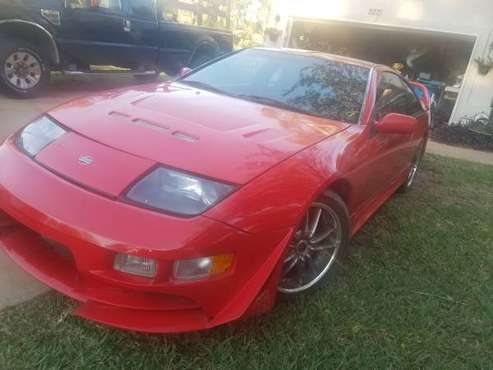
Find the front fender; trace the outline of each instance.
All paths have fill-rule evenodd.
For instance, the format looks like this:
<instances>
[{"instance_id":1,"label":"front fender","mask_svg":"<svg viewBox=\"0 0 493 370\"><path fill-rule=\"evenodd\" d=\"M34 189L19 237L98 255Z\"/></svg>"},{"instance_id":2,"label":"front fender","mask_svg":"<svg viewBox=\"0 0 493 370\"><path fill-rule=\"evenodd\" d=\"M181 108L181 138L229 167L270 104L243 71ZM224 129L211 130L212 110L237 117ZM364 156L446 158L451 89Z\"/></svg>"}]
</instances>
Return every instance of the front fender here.
<instances>
[{"instance_id":1,"label":"front fender","mask_svg":"<svg viewBox=\"0 0 493 370\"><path fill-rule=\"evenodd\" d=\"M327 189L331 183L340 178L339 167L340 152L345 145L345 130L319 144L304 150L277 165L242 187L217 206L206 212L206 216L220 221L247 232L255 233L295 226L299 223L307 207Z\"/></svg>"},{"instance_id":2,"label":"front fender","mask_svg":"<svg viewBox=\"0 0 493 370\"><path fill-rule=\"evenodd\" d=\"M48 28L36 22L28 20L14 18L12 19L6 19L0 20L0 33L3 31L9 34L13 34L14 38L21 30L27 31L30 35L39 35L46 43L51 60L55 64L60 64L60 54L57 43L53 34Z\"/></svg>"}]
</instances>

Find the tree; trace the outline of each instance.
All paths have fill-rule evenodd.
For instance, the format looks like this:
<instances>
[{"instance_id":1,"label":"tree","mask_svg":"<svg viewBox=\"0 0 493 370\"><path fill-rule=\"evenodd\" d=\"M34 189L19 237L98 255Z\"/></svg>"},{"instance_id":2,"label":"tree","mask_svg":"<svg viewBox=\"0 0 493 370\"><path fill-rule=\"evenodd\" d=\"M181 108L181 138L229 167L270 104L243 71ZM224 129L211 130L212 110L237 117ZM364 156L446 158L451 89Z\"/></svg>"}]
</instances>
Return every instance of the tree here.
<instances>
[{"instance_id":1,"label":"tree","mask_svg":"<svg viewBox=\"0 0 493 370\"><path fill-rule=\"evenodd\" d=\"M271 0L166 0L167 4L167 12L166 17L178 21L199 26L204 26L208 27L230 29L235 37L235 48L241 48L262 45L265 31L271 9Z\"/></svg>"}]
</instances>

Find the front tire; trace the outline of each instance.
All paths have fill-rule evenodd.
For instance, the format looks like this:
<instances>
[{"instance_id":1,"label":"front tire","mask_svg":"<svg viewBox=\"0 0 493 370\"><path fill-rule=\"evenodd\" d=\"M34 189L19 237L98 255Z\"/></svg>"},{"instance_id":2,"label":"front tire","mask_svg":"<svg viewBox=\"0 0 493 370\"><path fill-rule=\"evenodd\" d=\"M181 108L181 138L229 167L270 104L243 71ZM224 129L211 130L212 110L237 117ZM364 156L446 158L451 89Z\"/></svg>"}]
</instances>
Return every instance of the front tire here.
<instances>
[{"instance_id":1,"label":"front tire","mask_svg":"<svg viewBox=\"0 0 493 370\"><path fill-rule=\"evenodd\" d=\"M421 165L422 159L424 155L426 145L424 140L419 145L415 155L409 171L408 176L405 183L398 190L403 193L409 191L412 187L415 181L416 176L419 169Z\"/></svg>"},{"instance_id":2,"label":"front tire","mask_svg":"<svg viewBox=\"0 0 493 370\"><path fill-rule=\"evenodd\" d=\"M50 73L47 62L40 50L26 41L18 39L8 39L2 38L0 41L0 80L10 94L19 98L31 98L39 95L46 86L49 80Z\"/></svg>"},{"instance_id":3,"label":"front tire","mask_svg":"<svg viewBox=\"0 0 493 370\"><path fill-rule=\"evenodd\" d=\"M291 294L306 291L319 283L334 268L335 262L345 254L349 241L349 218L346 206L341 198L329 190L309 207L291 241L283 261L282 271L278 287L278 292Z\"/></svg>"}]
</instances>

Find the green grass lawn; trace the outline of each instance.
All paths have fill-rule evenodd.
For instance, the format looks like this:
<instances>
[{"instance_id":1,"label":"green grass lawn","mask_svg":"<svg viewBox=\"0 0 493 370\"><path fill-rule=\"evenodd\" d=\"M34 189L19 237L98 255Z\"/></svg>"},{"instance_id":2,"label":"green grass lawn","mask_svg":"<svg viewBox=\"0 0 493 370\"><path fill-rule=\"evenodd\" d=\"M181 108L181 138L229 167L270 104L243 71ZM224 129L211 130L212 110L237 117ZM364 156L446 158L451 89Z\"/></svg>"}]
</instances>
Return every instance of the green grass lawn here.
<instances>
[{"instance_id":1,"label":"green grass lawn","mask_svg":"<svg viewBox=\"0 0 493 370\"><path fill-rule=\"evenodd\" d=\"M60 368L99 369L215 368L230 369L259 368L289 369L338 368L429 368L448 369L493 368L493 168L434 156L427 156L415 188L407 194L396 194L370 221L352 242L352 253L339 267L337 278L329 279L318 289L303 295L281 300L272 313L262 317L232 324L206 332L171 336L128 333L93 324L71 316L73 302L53 292L23 305L0 312L0 369L56 369Z\"/></svg>"}]
</instances>

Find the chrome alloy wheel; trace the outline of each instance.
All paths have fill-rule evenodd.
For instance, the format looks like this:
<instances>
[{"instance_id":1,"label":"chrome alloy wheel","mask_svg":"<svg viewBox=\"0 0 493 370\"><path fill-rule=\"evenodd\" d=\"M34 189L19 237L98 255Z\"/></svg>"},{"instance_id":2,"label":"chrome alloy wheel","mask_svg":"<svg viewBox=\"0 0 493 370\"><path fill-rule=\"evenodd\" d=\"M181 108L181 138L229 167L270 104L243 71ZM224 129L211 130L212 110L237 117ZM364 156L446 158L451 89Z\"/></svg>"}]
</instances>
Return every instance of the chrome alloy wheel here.
<instances>
[{"instance_id":1,"label":"chrome alloy wheel","mask_svg":"<svg viewBox=\"0 0 493 370\"><path fill-rule=\"evenodd\" d=\"M334 263L342 243L342 228L340 219L334 210L330 207L323 203L315 202L311 206L304 217L290 244L284 261L278 291L285 293L296 293L306 290L314 285L324 277Z\"/></svg>"},{"instance_id":2,"label":"chrome alloy wheel","mask_svg":"<svg viewBox=\"0 0 493 370\"><path fill-rule=\"evenodd\" d=\"M37 57L27 50L15 51L4 61L4 73L6 78L11 85L22 90L28 90L34 88L41 80L43 71L41 64Z\"/></svg>"}]
</instances>

